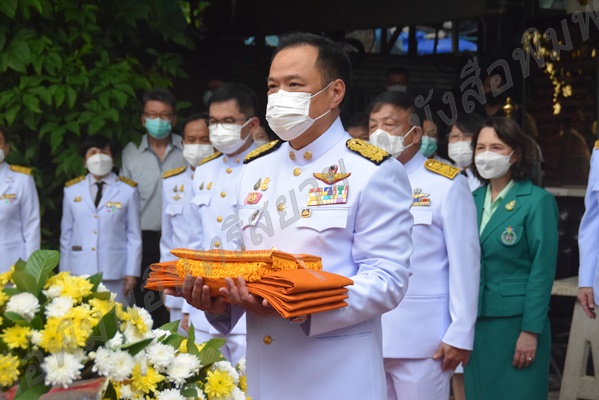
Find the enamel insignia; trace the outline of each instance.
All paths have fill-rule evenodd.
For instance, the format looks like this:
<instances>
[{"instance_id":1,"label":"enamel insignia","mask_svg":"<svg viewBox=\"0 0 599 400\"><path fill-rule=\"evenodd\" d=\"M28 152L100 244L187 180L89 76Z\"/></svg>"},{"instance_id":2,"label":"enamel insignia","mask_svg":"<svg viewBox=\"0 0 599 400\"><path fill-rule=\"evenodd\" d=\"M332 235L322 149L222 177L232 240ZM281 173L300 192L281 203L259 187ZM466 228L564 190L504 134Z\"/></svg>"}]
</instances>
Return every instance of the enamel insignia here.
<instances>
[{"instance_id":1,"label":"enamel insignia","mask_svg":"<svg viewBox=\"0 0 599 400\"><path fill-rule=\"evenodd\" d=\"M515 232L512 227L508 226L502 234L501 237L502 242L506 245L512 245L516 242L517 238L517 236Z\"/></svg>"},{"instance_id":2,"label":"enamel insignia","mask_svg":"<svg viewBox=\"0 0 599 400\"><path fill-rule=\"evenodd\" d=\"M208 190L210 190L212 187L212 182L209 182L206 188Z\"/></svg>"},{"instance_id":3,"label":"enamel insignia","mask_svg":"<svg viewBox=\"0 0 599 400\"><path fill-rule=\"evenodd\" d=\"M120 210L122 207L120 202L107 202L106 205L108 212L116 212L116 210Z\"/></svg>"},{"instance_id":4,"label":"enamel insignia","mask_svg":"<svg viewBox=\"0 0 599 400\"><path fill-rule=\"evenodd\" d=\"M420 188L414 188L413 191L413 206L429 206L431 205L430 194L424 193L422 193L422 189Z\"/></svg>"},{"instance_id":5,"label":"enamel insignia","mask_svg":"<svg viewBox=\"0 0 599 400\"><path fill-rule=\"evenodd\" d=\"M335 204L347 204L347 196L349 187L346 185L335 185L335 186L320 188L316 188L310 189L307 206L315 206Z\"/></svg>"},{"instance_id":6,"label":"enamel insignia","mask_svg":"<svg viewBox=\"0 0 599 400\"><path fill-rule=\"evenodd\" d=\"M270 182L270 178L269 177L265 177L260 186L260 188L262 191L266 191L268 188Z\"/></svg>"},{"instance_id":7,"label":"enamel insignia","mask_svg":"<svg viewBox=\"0 0 599 400\"><path fill-rule=\"evenodd\" d=\"M0 199L5 200L5 203L14 203L12 202L16 201L16 194L5 194L1 196Z\"/></svg>"},{"instance_id":8,"label":"enamel insignia","mask_svg":"<svg viewBox=\"0 0 599 400\"><path fill-rule=\"evenodd\" d=\"M321 173L314 173L313 176L318 179L330 185L332 185L340 181L345 179L351 175L351 173L337 173L338 169L338 165L331 165L330 167Z\"/></svg>"},{"instance_id":9,"label":"enamel insignia","mask_svg":"<svg viewBox=\"0 0 599 400\"><path fill-rule=\"evenodd\" d=\"M258 192L250 192L246 197L245 201L243 202L246 204L254 204L258 203L262 196L262 194Z\"/></svg>"},{"instance_id":10,"label":"enamel insignia","mask_svg":"<svg viewBox=\"0 0 599 400\"><path fill-rule=\"evenodd\" d=\"M73 201L76 203L81 202L82 200L81 196L76 196Z\"/></svg>"},{"instance_id":11,"label":"enamel insignia","mask_svg":"<svg viewBox=\"0 0 599 400\"><path fill-rule=\"evenodd\" d=\"M306 209L302 209L301 214L301 218L309 218L311 215L311 209L307 208Z\"/></svg>"},{"instance_id":12,"label":"enamel insignia","mask_svg":"<svg viewBox=\"0 0 599 400\"><path fill-rule=\"evenodd\" d=\"M201 182L203 183L199 186L199 190L203 190L204 188L204 182Z\"/></svg>"}]
</instances>

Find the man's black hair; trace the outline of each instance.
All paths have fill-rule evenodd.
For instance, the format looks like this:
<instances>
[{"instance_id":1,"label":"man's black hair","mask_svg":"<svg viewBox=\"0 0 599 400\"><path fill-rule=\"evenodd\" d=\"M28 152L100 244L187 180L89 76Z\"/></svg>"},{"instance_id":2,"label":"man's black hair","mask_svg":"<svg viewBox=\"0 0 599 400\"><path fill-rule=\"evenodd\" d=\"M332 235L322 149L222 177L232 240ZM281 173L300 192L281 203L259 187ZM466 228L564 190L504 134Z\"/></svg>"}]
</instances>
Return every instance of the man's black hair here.
<instances>
[{"instance_id":1,"label":"man's black hair","mask_svg":"<svg viewBox=\"0 0 599 400\"><path fill-rule=\"evenodd\" d=\"M345 83L346 91L346 96L349 91L352 75L351 62L347 54L342 45L322 36L306 33L291 33L281 37L278 46L273 55L273 59L281 51L286 48L295 47L306 45L315 47L318 51L318 57L316 62L316 66L321 72L323 80L322 85L325 86L336 79L340 79Z\"/></svg>"},{"instance_id":2,"label":"man's black hair","mask_svg":"<svg viewBox=\"0 0 599 400\"><path fill-rule=\"evenodd\" d=\"M398 91L387 91L376 96L371 102L368 109L368 116L373 112L377 112L383 106L387 104L394 106L409 112L408 123L412 126L422 126L424 119L424 114L422 109L415 106L415 97L410 93Z\"/></svg>"},{"instance_id":3,"label":"man's black hair","mask_svg":"<svg viewBox=\"0 0 599 400\"><path fill-rule=\"evenodd\" d=\"M84 159L88 150L94 147L98 148L102 150L107 147L109 147L111 152L114 158L114 150L113 145L111 141L108 137L101 135L93 135L85 138L80 147L80 154Z\"/></svg>"},{"instance_id":4,"label":"man's black hair","mask_svg":"<svg viewBox=\"0 0 599 400\"><path fill-rule=\"evenodd\" d=\"M236 83L226 83L214 91L209 101L208 107L214 103L220 103L232 100L236 101L240 113L244 114L248 118L257 116L258 104L258 99L256 93L250 88L244 84Z\"/></svg>"},{"instance_id":5,"label":"man's black hair","mask_svg":"<svg viewBox=\"0 0 599 400\"><path fill-rule=\"evenodd\" d=\"M145 94L141 100L144 107L148 101L159 101L168 104L172 107L174 113L176 110L176 99L174 95L170 91L162 89L153 89Z\"/></svg>"}]
</instances>

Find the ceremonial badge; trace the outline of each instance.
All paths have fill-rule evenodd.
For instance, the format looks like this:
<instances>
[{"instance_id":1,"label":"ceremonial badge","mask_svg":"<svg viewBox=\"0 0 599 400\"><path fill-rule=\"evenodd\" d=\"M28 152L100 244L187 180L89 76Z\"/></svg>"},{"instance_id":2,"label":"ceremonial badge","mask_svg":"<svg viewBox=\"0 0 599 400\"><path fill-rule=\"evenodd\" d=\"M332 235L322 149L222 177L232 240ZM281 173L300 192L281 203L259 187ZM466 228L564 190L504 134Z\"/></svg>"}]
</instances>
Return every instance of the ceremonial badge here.
<instances>
[{"instance_id":1,"label":"ceremonial badge","mask_svg":"<svg viewBox=\"0 0 599 400\"><path fill-rule=\"evenodd\" d=\"M73 201L77 203L77 202L81 202L82 200L81 196L76 196Z\"/></svg>"},{"instance_id":2,"label":"ceremonial badge","mask_svg":"<svg viewBox=\"0 0 599 400\"><path fill-rule=\"evenodd\" d=\"M208 186L207 184L207 190L210 190L212 186L212 182L209 182Z\"/></svg>"},{"instance_id":3,"label":"ceremonial badge","mask_svg":"<svg viewBox=\"0 0 599 400\"><path fill-rule=\"evenodd\" d=\"M321 188L316 188L310 189L308 201L308 206L315 206L335 204L343 204L347 203L347 196L349 187L346 185L338 185L329 187Z\"/></svg>"},{"instance_id":4,"label":"ceremonial badge","mask_svg":"<svg viewBox=\"0 0 599 400\"><path fill-rule=\"evenodd\" d=\"M258 220L262 213L262 211L261 209L257 209L251 216L249 221L249 224L253 225Z\"/></svg>"},{"instance_id":5,"label":"ceremonial badge","mask_svg":"<svg viewBox=\"0 0 599 400\"><path fill-rule=\"evenodd\" d=\"M107 211L110 212L114 212L118 209L119 211L121 208L122 207L120 202L108 202L106 203Z\"/></svg>"},{"instance_id":6,"label":"ceremonial badge","mask_svg":"<svg viewBox=\"0 0 599 400\"><path fill-rule=\"evenodd\" d=\"M517 238L517 236L515 232L512 227L507 227L503 233L502 232L501 238L502 242L506 245L512 245L516 242Z\"/></svg>"},{"instance_id":7,"label":"ceremonial badge","mask_svg":"<svg viewBox=\"0 0 599 400\"><path fill-rule=\"evenodd\" d=\"M253 187L253 189L257 191L258 190L260 189L261 183L262 182L261 178L259 179L258 180Z\"/></svg>"},{"instance_id":8,"label":"ceremonial badge","mask_svg":"<svg viewBox=\"0 0 599 400\"><path fill-rule=\"evenodd\" d=\"M6 204L14 202L16 199L16 194L4 194L0 199L4 199Z\"/></svg>"},{"instance_id":9,"label":"ceremonial badge","mask_svg":"<svg viewBox=\"0 0 599 400\"><path fill-rule=\"evenodd\" d=\"M302 209L301 213L301 217L304 218L309 218L311 215L311 209L307 208L308 209Z\"/></svg>"},{"instance_id":10,"label":"ceremonial badge","mask_svg":"<svg viewBox=\"0 0 599 400\"><path fill-rule=\"evenodd\" d=\"M199 188L199 190L203 190L204 188L204 184L203 181Z\"/></svg>"},{"instance_id":11,"label":"ceremonial badge","mask_svg":"<svg viewBox=\"0 0 599 400\"><path fill-rule=\"evenodd\" d=\"M260 186L260 188L262 191L266 191L267 190L269 185L270 179L269 177L265 177Z\"/></svg>"},{"instance_id":12,"label":"ceremonial badge","mask_svg":"<svg viewBox=\"0 0 599 400\"><path fill-rule=\"evenodd\" d=\"M430 198L430 194L424 193L422 193L422 189L420 188L414 188L413 191L413 206L430 206L431 203Z\"/></svg>"},{"instance_id":13,"label":"ceremonial badge","mask_svg":"<svg viewBox=\"0 0 599 400\"><path fill-rule=\"evenodd\" d=\"M505 205L505 209L508 211L512 211L514 209L516 202L515 200L512 200Z\"/></svg>"},{"instance_id":14,"label":"ceremonial badge","mask_svg":"<svg viewBox=\"0 0 599 400\"><path fill-rule=\"evenodd\" d=\"M318 179L330 185L331 185L349 177L352 173L337 173L338 169L338 165L332 165L326 169L321 173L314 173L313 176Z\"/></svg>"},{"instance_id":15,"label":"ceremonial badge","mask_svg":"<svg viewBox=\"0 0 599 400\"><path fill-rule=\"evenodd\" d=\"M250 192L247 196L244 202L246 204L254 204L258 203L262 196L262 194L258 192Z\"/></svg>"}]
</instances>

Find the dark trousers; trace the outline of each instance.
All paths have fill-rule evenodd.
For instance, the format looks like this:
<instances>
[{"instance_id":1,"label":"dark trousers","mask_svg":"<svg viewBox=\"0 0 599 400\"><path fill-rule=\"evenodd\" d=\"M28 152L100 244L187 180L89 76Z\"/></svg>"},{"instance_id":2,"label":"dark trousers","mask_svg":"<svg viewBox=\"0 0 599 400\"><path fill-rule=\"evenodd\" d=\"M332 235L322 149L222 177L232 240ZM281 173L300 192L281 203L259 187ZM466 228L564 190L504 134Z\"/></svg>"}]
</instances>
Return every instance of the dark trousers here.
<instances>
[{"instance_id":1,"label":"dark trousers","mask_svg":"<svg viewBox=\"0 0 599 400\"><path fill-rule=\"evenodd\" d=\"M134 290L135 304L139 307L145 308L151 315L153 319L153 329L157 328L169 322L170 316L163 303L160 292L142 289L150 271L150 265L160 261L160 232L154 231L142 231L142 278L138 281Z\"/></svg>"}]
</instances>

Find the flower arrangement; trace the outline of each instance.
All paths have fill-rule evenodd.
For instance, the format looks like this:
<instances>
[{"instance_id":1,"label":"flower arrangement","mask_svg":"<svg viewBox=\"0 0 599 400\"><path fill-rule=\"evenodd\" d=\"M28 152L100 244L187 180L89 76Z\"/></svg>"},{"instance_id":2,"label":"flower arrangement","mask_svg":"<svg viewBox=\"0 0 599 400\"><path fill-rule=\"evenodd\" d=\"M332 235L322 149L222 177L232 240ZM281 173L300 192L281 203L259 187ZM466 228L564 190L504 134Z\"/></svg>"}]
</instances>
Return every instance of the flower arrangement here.
<instances>
[{"instance_id":1,"label":"flower arrangement","mask_svg":"<svg viewBox=\"0 0 599 400\"><path fill-rule=\"evenodd\" d=\"M224 340L214 339L197 346L191 327L188 338L178 334L178 320L152 331L153 320L144 308L126 307L114 301L115 296L102 285L100 274L89 276L71 276L68 272L52 273L59 260L59 252L39 249L25 262L19 260L10 271L0 274L0 383L4 396L18 400L38 399L51 390L60 390L71 387L85 379L103 377L104 381L102 388L103 399L177 400L181 399L232 400L246 399L245 359L234 368L218 351Z\"/></svg>"}]
</instances>

